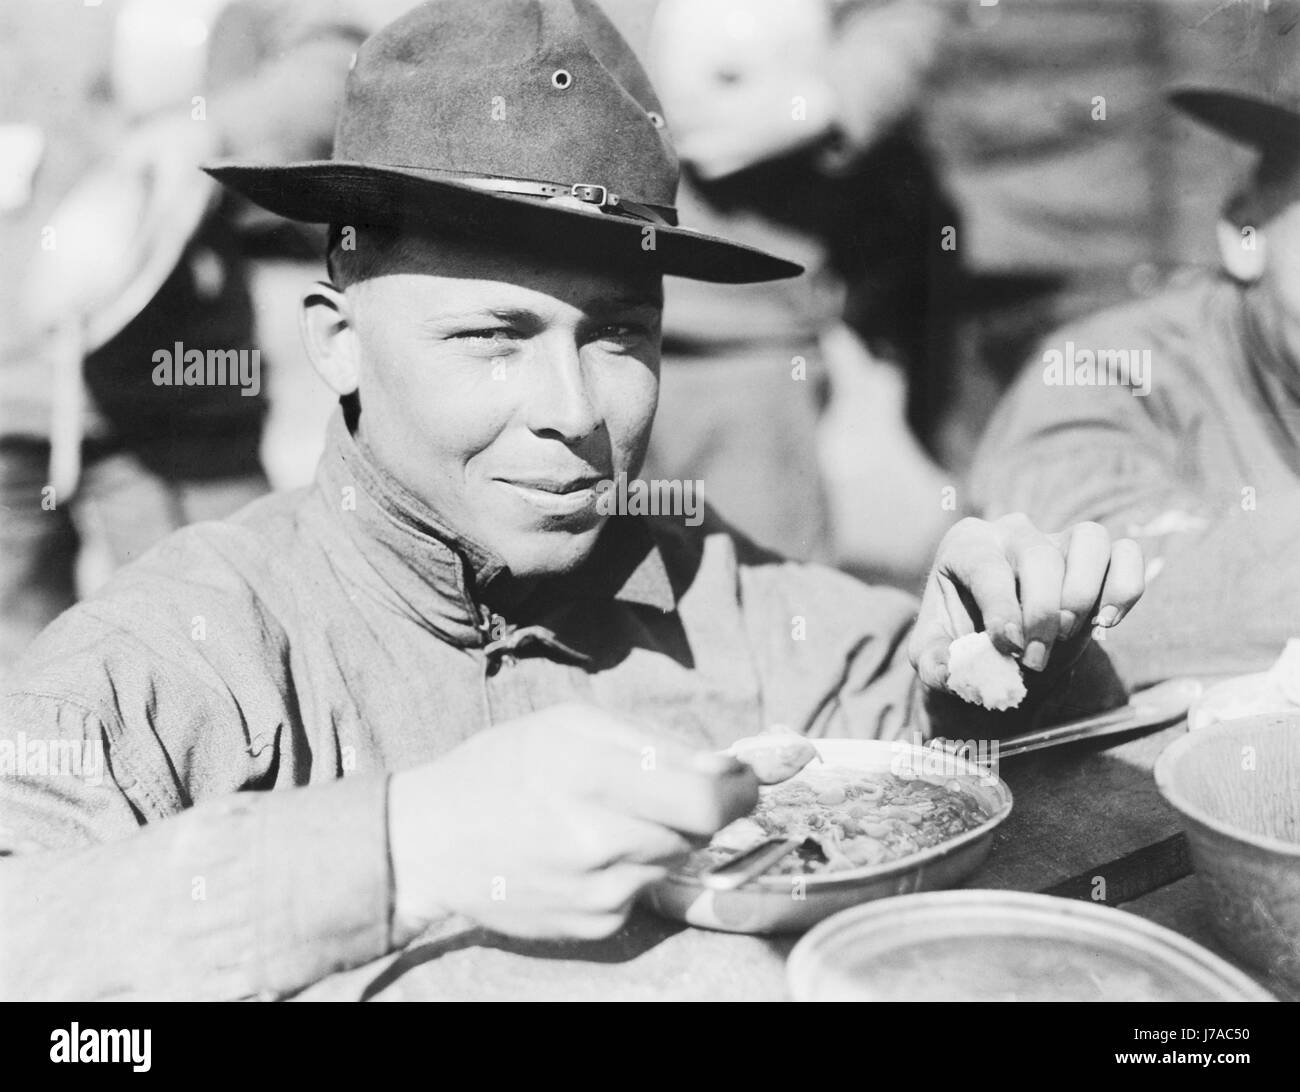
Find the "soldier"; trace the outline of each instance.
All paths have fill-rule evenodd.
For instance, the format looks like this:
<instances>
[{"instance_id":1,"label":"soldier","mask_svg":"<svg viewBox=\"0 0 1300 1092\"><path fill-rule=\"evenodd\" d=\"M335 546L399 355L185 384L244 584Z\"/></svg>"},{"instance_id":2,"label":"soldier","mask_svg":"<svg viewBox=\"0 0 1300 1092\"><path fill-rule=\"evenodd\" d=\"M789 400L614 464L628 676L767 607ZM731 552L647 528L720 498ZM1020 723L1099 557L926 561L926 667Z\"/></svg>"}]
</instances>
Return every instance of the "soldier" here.
<instances>
[{"instance_id":1,"label":"soldier","mask_svg":"<svg viewBox=\"0 0 1300 1092\"><path fill-rule=\"evenodd\" d=\"M1085 623L1099 611L1118 619L1142 592L1139 550L1090 524L1047 536L1022 519L960 522L943 542L923 601L760 551L716 523L600 513L603 485L638 471L654 412L663 274L739 282L793 275L797 265L675 224L676 160L645 73L610 23L586 0L532 0L513 21L476 0L435 0L405 15L365 43L349 77L332 160L279 166L223 165L211 173L277 214L331 223L330 278L305 299L303 327L315 364L341 400L314 488L259 500L232 519L182 530L45 631L4 711L4 743L76 740L105 754L103 779L34 772L0 778L0 818L15 854L0 867L8 992L26 995L278 996L396 949L453 914L513 936L591 938L617 931L641 889L757 800L754 773L717 749L777 722L810 735L894 737L940 723L955 699L944 690L949 642L978 628L1021 655L1031 693L1018 711L988 716L989 731L1024 725L1106 667Z\"/></svg>"},{"instance_id":2,"label":"soldier","mask_svg":"<svg viewBox=\"0 0 1300 1092\"><path fill-rule=\"evenodd\" d=\"M1018 510L1047 525L1083 519L1100 521L1114 533L1138 537L1150 561L1152 582L1142 610L1107 648L1128 684L1135 687L1176 675L1230 675L1262 671L1300 631L1300 575L1292 560L1300 525L1300 86L1290 39L1295 13L1275 23L1276 49L1289 63L1260 68L1273 73L1260 87L1183 88L1171 96L1175 105L1258 154L1247 185L1226 203L1218 228L1222 267L1140 301L1112 308L1059 331L1043 343L989 425L972 477L978 505L989 517Z\"/></svg>"}]
</instances>

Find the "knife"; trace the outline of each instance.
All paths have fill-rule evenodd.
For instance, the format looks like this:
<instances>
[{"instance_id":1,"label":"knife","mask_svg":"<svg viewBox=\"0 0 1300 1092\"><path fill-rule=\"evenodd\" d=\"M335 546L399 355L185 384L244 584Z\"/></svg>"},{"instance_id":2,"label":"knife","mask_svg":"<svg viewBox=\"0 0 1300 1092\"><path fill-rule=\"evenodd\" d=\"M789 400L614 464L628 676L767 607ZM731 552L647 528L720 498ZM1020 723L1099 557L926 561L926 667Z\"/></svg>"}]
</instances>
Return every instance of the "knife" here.
<instances>
[{"instance_id":1,"label":"knife","mask_svg":"<svg viewBox=\"0 0 1300 1092\"><path fill-rule=\"evenodd\" d=\"M1203 688L1196 679L1179 678L1166 681L1134 693L1128 704L1109 711L999 740L997 752L999 759L1081 740L1123 733L1145 728L1163 727L1184 717L1191 705L1201 694ZM956 754L969 745L966 741L955 741L940 736L928 741L927 746Z\"/></svg>"}]
</instances>

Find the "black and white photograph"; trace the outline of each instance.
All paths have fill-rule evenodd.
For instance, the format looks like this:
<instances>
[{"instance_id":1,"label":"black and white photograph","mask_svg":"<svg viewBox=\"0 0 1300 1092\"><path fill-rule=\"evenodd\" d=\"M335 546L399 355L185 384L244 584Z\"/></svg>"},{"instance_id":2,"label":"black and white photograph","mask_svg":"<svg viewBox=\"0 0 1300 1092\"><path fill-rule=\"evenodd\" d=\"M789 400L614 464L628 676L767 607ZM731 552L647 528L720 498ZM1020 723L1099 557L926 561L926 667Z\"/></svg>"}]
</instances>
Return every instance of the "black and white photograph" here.
<instances>
[{"instance_id":1,"label":"black and white photograph","mask_svg":"<svg viewBox=\"0 0 1300 1092\"><path fill-rule=\"evenodd\" d=\"M1300 0L0 0L0 1000L40 1003L26 1049L39 1061L157 1072L151 1052L208 1034L157 1002L1030 1002L1021 1029L1057 1022L1044 1003L1091 1002L1077 1036L1097 1070L1250 1067L1255 1012L1225 1003L1300 1001ZM994 1010L965 1010L988 1035L1016 1035ZM1162 1004L1219 1002L1204 1018Z\"/></svg>"}]
</instances>

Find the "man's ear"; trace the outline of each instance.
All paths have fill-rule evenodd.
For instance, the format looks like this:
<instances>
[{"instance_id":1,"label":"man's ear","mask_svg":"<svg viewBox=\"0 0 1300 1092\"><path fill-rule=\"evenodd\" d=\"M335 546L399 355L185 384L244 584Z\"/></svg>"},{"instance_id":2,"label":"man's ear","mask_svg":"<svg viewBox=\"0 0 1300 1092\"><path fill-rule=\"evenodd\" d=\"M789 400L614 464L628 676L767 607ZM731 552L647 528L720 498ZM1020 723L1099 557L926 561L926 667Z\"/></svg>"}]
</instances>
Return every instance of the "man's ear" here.
<instances>
[{"instance_id":1,"label":"man's ear","mask_svg":"<svg viewBox=\"0 0 1300 1092\"><path fill-rule=\"evenodd\" d=\"M300 332L307 351L317 372L335 393L342 396L354 393L359 385L359 347L348 301L343 291L326 282L317 282L304 296L300 312Z\"/></svg>"},{"instance_id":2,"label":"man's ear","mask_svg":"<svg viewBox=\"0 0 1300 1092\"><path fill-rule=\"evenodd\" d=\"M1237 281L1246 284L1252 284L1262 276L1265 266L1265 251L1266 241L1264 232L1260 227L1240 226L1222 217L1216 227L1221 264L1226 272Z\"/></svg>"}]
</instances>

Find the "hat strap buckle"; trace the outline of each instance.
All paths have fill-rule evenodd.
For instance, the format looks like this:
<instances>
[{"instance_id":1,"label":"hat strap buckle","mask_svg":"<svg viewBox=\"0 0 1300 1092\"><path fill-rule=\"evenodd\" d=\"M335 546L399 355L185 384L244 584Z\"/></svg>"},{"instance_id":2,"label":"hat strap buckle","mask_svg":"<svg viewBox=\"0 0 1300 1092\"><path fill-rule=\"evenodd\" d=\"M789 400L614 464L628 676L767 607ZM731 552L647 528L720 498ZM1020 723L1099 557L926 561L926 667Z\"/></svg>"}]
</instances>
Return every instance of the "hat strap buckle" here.
<instances>
[{"instance_id":1,"label":"hat strap buckle","mask_svg":"<svg viewBox=\"0 0 1300 1092\"><path fill-rule=\"evenodd\" d=\"M603 209L608 206L617 206L620 200L618 194L610 194L607 187L598 184L586 183L575 183L570 188L570 195L583 203L593 204Z\"/></svg>"},{"instance_id":2,"label":"hat strap buckle","mask_svg":"<svg viewBox=\"0 0 1300 1092\"><path fill-rule=\"evenodd\" d=\"M650 205L628 199L611 191L603 184L583 182L568 185L545 181L495 176L477 176L454 171L431 171L457 183L478 189L520 196L539 197L558 202L587 211L634 218L665 226L675 226L677 222L676 210L668 206Z\"/></svg>"}]
</instances>

